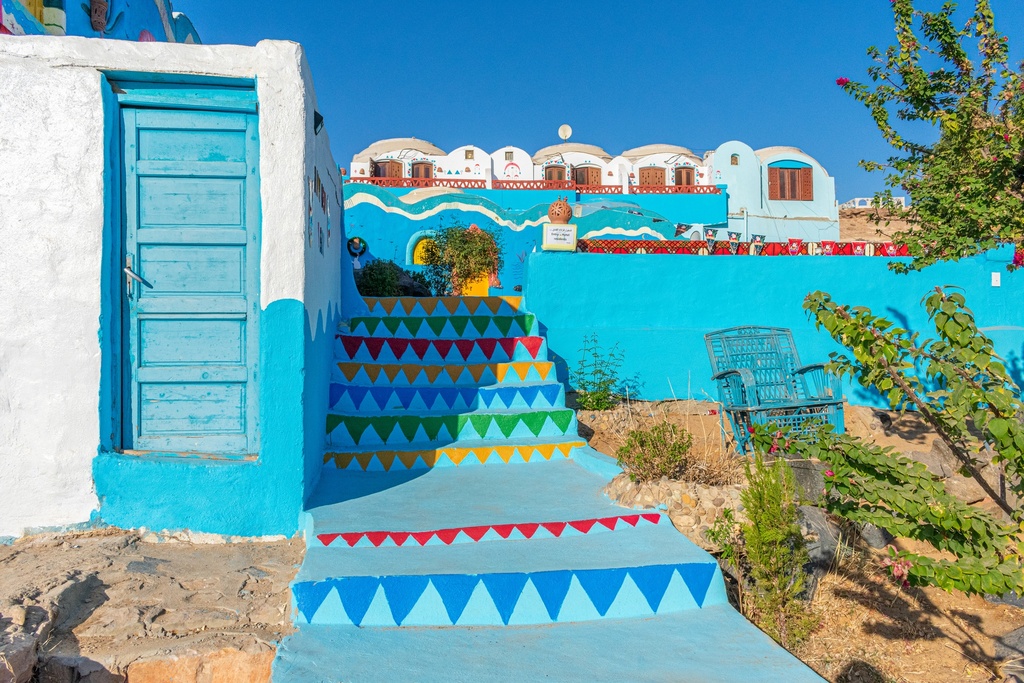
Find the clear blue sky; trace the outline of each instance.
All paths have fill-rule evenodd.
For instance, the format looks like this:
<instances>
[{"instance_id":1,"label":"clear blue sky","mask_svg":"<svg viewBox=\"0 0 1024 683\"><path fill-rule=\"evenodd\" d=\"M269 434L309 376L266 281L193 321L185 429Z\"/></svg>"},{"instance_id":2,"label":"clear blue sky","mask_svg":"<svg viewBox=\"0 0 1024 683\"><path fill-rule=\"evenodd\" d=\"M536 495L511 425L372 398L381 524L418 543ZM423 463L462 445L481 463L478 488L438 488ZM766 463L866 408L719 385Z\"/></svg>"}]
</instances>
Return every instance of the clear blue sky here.
<instances>
[{"instance_id":1,"label":"clear blue sky","mask_svg":"<svg viewBox=\"0 0 1024 683\"><path fill-rule=\"evenodd\" d=\"M888 46L893 38L889 0L686 0L601 1L517 0L510 2L463 0L298 3L263 0L174 0L175 9L189 14L206 43L254 44L264 38L295 40L305 45L337 162L347 168L353 154L380 138L411 136L429 140L445 150L472 143L489 151L510 144L533 151L558 141L556 130L562 122L573 126L573 141L597 144L613 154L631 147L658 142L680 144L701 152L733 138L754 146L795 145L819 160L836 179L839 201L881 190L881 175L864 173L856 164L861 158L884 159L888 153L865 109L835 86L836 77L864 78L868 45ZM1008 34L1018 60L1024 47L1024 1L994 0L998 27Z\"/></svg>"}]
</instances>

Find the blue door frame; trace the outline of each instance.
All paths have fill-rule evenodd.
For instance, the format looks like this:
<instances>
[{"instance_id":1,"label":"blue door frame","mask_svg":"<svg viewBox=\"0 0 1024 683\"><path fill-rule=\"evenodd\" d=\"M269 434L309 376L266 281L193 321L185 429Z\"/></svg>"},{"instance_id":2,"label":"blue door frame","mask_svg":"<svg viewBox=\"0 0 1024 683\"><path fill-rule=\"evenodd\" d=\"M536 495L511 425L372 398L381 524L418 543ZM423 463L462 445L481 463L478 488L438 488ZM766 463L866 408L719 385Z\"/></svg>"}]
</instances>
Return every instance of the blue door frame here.
<instances>
[{"instance_id":1,"label":"blue door frame","mask_svg":"<svg viewBox=\"0 0 1024 683\"><path fill-rule=\"evenodd\" d=\"M119 280L123 344L120 412L122 451L134 454L180 455L185 454L254 458L259 451L259 303L260 217L258 121L254 88L141 82L115 82L120 109L122 149L122 213L121 259L115 272Z\"/></svg>"}]
</instances>

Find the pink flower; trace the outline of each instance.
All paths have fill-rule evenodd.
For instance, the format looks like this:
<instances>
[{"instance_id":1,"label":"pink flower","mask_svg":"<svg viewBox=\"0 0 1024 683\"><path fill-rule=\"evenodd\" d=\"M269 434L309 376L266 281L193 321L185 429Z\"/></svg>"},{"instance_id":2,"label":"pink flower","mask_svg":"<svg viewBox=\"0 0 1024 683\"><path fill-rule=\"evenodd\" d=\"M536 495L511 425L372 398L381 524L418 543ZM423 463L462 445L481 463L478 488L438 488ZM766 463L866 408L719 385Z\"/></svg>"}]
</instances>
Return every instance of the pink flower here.
<instances>
[{"instance_id":1,"label":"pink flower","mask_svg":"<svg viewBox=\"0 0 1024 683\"><path fill-rule=\"evenodd\" d=\"M750 434L754 434L756 430L755 431L755 427L751 426L749 426L748 429L748 433Z\"/></svg>"},{"instance_id":2,"label":"pink flower","mask_svg":"<svg viewBox=\"0 0 1024 683\"><path fill-rule=\"evenodd\" d=\"M1024 250L1021 249L1021 247L1017 247L1014 254L1013 261L1013 265L1017 267L1024 267Z\"/></svg>"},{"instance_id":3,"label":"pink flower","mask_svg":"<svg viewBox=\"0 0 1024 683\"><path fill-rule=\"evenodd\" d=\"M836 79L836 84L841 87L842 87L846 85L850 82L850 79L843 77L841 77Z\"/></svg>"},{"instance_id":4,"label":"pink flower","mask_svg":"<svg viewBox=\"0 0 1024 683\"><path fill-rule=\"evenodd\" d=\"M834 471L831 470L827 470L823 473L828 477L834 477L835 475Z\"/></svg>"},{"instance_id":5,"label":"pink flower","mask_svg":"<svg viewBox=\"0 0 1024 683\"><path fill-rule=\"evenodd\" d=\"M1004 133L1004 140L1005 142L1009 142L1010 140L1010 136L1008 133Z\"/></svg>"}]
</instances>

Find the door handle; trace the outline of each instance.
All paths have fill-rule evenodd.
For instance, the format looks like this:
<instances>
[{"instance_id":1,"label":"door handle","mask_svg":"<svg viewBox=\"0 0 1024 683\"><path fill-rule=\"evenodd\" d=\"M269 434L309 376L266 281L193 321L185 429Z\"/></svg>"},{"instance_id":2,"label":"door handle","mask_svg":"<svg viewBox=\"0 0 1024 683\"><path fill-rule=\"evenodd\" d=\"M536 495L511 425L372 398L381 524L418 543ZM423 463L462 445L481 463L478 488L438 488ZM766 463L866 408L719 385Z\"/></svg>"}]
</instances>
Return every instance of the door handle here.
<instances>
[{"instance_id":1,"label":"door handle","mask_svg":"<svg viewBox=\"0 0 1024 683\"><path fill-rule=\"evenodd\" d=\"M122 269L126 276L127 297L131 300L133 293L133 281L137 282L141 285L152 288L152 284L150 283L133 271L132 266L132 261L131 256L126 256L126 266Z\"/></svg>"}]
</instances>

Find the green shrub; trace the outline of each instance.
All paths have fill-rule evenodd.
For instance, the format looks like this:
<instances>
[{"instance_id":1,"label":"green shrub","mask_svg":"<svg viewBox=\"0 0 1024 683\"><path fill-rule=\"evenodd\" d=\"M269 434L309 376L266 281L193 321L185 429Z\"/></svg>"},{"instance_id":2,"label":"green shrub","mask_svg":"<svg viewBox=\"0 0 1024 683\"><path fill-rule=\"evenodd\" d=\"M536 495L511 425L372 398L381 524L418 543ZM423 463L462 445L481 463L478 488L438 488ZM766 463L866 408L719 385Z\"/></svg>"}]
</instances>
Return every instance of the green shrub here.
<instances>
[{"instance_id":1,"label":"green shrub","mask_svg":"<svg viewBox=\"0 0 1024 683\"><path fill-rule=\"evenodd\" d=\"M619 370L623 361L623 353L617 343L607 350L601 347L596 334L584 336L580 359L575 370L570 370L571 379L577 390L577 400L579 407L585 410L608 410L621 403Z\"/></svg>"},{"instance_id":2,"label":"green shrub","mask_svg":"<svg viewBox=\"0 0 1024 683\"><path fill-rule=\"evenodd\" d=\"M391 261L383 259L377 259L356 271L356 284L360 295L368 297L394 297L400 295L399 279L402 269L398 265Z\"/></svg>"},{"instance_id":3,"label":"green shrub","mask_svg":"<svg viewBox=\"0 0 1024 683\"><path fill-rule=\"evenodd\" d=\"M693 443L693 436L682 427L664 421L648 429L639 429L630 432L624 444L617 451L618 463L629 475L634 482L648 482L657 480L663 477L678 478L687 470L687 458Z\"/></svg>"},{"instance_id":4,"label":"green shrub","mask_svg":"<svg viewBox=\"0 0 1024 683\"><path fill-rule=\"evenodd\" d=\"M758 455L752 466L746 463L748 486L740 495L749 523L742 525L743 550L746 562L748 583L745 609L749 617L763 630L784 647L792 648L808 637L818 623L800 597L803 591L805 575L804 567L809 558L798 522L798 494L792 472L781 457L768 465Z\"/></svg>"},{"instance_id":5,"label":"green shrub","mask_svg":"<svg viewBox=\"0 0 1024 683\"><path fill-rule=\"evenodd\" d=\"M480 229L474 225L467 228L458 223L439 228L431 237L424 248L425 279L435 296L447 296L461 291L465 283L499 272L503 265L501 234Z\"/></svg>"},{"instance_id":6,"label":"green shrub","mask_svg":"<svg viewBox=\"0 0 1024 683\"><path fill-rule=\"evenodd\" d=\"M794 649L817 628L818 621L802 598L808 554L798 523L797 491L791 470L781 458L769 466L757 455L753 467L746 461L748 488L741 493L741 501L749 521L743 524L737 523L733 510L725 509L706 532L707 539L716 546L719 563L737 580L740 611L785 648Z\"/></svg>"}]
</instances>

